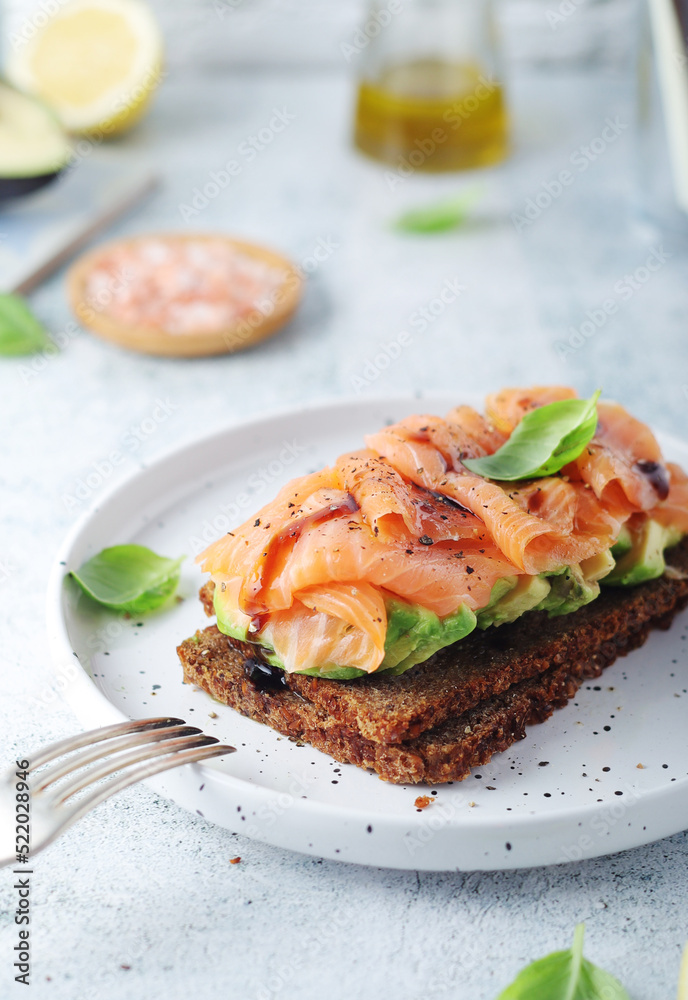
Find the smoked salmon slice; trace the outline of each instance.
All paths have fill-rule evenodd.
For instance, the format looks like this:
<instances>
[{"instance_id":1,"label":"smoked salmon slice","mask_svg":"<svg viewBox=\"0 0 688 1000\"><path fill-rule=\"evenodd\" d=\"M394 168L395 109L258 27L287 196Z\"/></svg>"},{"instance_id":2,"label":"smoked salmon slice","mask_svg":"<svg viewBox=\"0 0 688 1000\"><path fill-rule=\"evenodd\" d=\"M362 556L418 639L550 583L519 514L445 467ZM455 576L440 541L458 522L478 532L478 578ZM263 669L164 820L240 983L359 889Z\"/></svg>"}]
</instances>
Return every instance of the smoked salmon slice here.
<instances>
[{"instance_id":1,"label":"smoked salmon slice","mask_svg":"<svg viewBox=\"0 0 688 1000\"><path fill-rule=\"evenodd\" d=\"M688 477L678 465L665 465L653 432L615 402L599 402L597 432L578 458L555 475L515 482L495 482L468 470L464 461L496 453L526 414L549 403L577 398L573 389L555 386L504 390L487 398L485 416L469 406L458 406L444 417L417 414L367 437L366 448L342 455L333 466L290 482L253 517L209 546L199 559L215 583L215 607L237 636L267 646L287 670L317 670L328 664L372 672L384 661L389 601L399 599L444 619L464 608L469 615L487 606L498 580L528 575L551 574L582 564L604 566L625 522L649 516L680 534L688 532Z\"/></svg>"},{"instance_id":2,"label":"smoked salmon slice","mask_svg":"<svg viewBox=\"0 0 688 1000\"><path fill-rule=\"evenodd\" d=\"M665 499L661 501L649 512L650 516L664 526L676 529L679 533L688 533L688 476L681 467L673 463L668 463L666 467L669 475L669 492Z\"/></svg>"},{"instance_id":3,"label":"smoked salmon slice","mask_svg":"<svg viewBox=\"0 0 688 1000\"><path fill-rule=\"evenodd\" d=\"M662 474L662 456L657 440L647 425L635 418L622 406L615 402L601 400L597 405L599 422L595 436L577 460L562 470L565 475L581 479L590 485L597 497L609 508L616 508L621 515L650 510L668 489L668 476ZM564 387L537 387L530 390L507 389L487 398L487 411L499 428L509 434L526 414L536 408L558 400L576 398L575 390Z\"/></svg>"},{"instance_id":4,"label":"smoked salmon slice","mask_svg":"<svg viewBox=\"0 0 688 1000\"><path fill-rule=\"evenodd\" d=\"M595 505L584 494L584 488L553 478L538 480L539 498L536 510L520 490L508 488L513 484L498 484L471 473L461 465L461 457L476 457L471 449L466 453L466 441L459 449L454 428L439 418L424 417L422 423L425 440L419 438L418 418L404 421L366 439L368 446L386 459L412 481L453 498L483 521L496 545L512 563L522 571L531 574L555 570L591 557L612 544L622 522L612 517L605 517L603 507L595 508L593 520L589 523L583 521L583 510ZM568 531L562 524L559 503L562 493L567 494L567 504L574 504ZM555 503L546 500L548 493L556 494Z\"/></svg>"},{"instance_id":5,"label":"smoked salmon slice","mask_svg":"<svg viewBox=\"0 0 688 1000\"><path fill-rule=\"evenodd\" d=\"M486 415L495 428L506 436L510 434L526 413L545 405L563 400L578 398L575 390L569 387L557 386L543 387L539 386L527 389L519 388L506 388L497 393L488 395L486 399Z\"/></svg>"},{"instance_id":6,"label":"smoked salmon slice","mask_svg":"<svg viewBox=\"0 0 688 1000\"><path fill-rule=\"evenodd\" d=\"M293 606L289 610L272 614L261 634L261 639L271 645L280 661L289 672L320 668L325 664L335 666L340 664L369 672L378 668L384 658L387 621L385 601L381 592L370 584L351 584L331 583L327 586L313 586L298 593Z\"/></svg>"}]
</instances>

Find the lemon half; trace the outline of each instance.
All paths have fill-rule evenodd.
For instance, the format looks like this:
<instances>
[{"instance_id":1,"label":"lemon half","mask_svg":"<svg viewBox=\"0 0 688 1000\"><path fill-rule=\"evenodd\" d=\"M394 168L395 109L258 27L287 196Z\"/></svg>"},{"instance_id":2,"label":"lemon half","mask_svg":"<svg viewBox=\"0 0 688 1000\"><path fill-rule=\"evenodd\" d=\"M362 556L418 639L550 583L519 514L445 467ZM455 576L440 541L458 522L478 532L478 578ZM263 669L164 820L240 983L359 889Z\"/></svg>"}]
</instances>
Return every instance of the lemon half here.
<instances>
[{"instance_id":1,"label":"lemon half","mask_svg":"<svg viewBox=\"0 0 688 1000\"><path fill-rule=\"evenodd\" d=\"M686 945L683 956L679 978L679 985L678 1000L688 1000L688 943Z\"/></svg>"},{"instance_id":2,"label":"lemon half","mask_svg":"<svg viewBox=\"0 0 688 1000\"><path fill-rule=\"evenodd\" d=\"M116 134L133 125L144 113L162 73L162 41L157 24L149 8L138 0L68 0L33 36L26 44L15 51L7 68L8 75L17 86L40 97L51 106L69 131L85 134Z\"/></svg>"}]
</instances>

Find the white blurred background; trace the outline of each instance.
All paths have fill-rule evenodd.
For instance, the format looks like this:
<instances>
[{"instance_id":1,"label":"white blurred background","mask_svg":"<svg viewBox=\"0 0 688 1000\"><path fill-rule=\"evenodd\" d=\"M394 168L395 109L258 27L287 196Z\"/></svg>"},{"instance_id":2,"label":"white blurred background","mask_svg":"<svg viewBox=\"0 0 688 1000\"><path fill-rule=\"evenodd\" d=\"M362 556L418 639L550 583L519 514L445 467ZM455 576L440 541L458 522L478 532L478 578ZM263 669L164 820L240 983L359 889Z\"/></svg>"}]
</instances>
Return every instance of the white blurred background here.
<instances>
[{"instance_id":1,"label":"white blurred background","mask_svg":"<svg viewBox=\"0 0 688 1000\"><path fill-rule=\"evenodd\" d=\"M205 69L255 66L294 67L328 66L342 61L341 43L349 40L364 18L368 0L151 0L167 38L169 68L197 66ZM553 69L573 63L616 67L624 63L632 46L637 0L495 0L506 58L547 65ZM61 0L0 0L3 12L5 44L26 19L42 9L50 10Z\"/></svg>"}]
</instances>

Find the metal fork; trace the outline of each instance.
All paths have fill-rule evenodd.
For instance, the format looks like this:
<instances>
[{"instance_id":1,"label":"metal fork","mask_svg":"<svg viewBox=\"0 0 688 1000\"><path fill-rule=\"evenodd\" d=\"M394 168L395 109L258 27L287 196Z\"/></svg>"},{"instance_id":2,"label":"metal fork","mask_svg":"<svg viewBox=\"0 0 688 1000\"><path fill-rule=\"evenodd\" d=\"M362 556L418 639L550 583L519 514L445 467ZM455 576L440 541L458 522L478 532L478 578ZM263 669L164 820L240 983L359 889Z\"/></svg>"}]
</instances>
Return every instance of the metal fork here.
<instances>
[{"instance_id":1,"label":"metal fork","mask_svg":"<svg viewBox=\"0 0 688 1000\"><path fill-rule=\"evenodd\" d=\"M0 867L13 864L19 867L23 856L34 855L48 845L72 824L103 801L132 784L158 773L181 765L235 752L235 747L228 746L175 718L155 718L112 725L54 743L28 758L28 767L20 767L22 760L0 775Z\"/></svg>"}]
</instances>

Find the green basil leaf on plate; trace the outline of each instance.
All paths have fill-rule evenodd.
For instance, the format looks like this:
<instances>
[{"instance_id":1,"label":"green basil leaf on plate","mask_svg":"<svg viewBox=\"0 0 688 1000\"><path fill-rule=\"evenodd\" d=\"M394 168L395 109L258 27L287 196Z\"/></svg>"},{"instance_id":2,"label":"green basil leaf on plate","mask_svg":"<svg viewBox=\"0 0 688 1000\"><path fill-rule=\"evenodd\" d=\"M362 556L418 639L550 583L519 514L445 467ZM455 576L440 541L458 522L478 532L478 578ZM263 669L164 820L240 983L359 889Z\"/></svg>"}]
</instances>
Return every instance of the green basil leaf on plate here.
<instances>
[{"instance_id":1,"label":"green basil leaf on plate","mask_svg":"<svg viewBox=\"0 0 688 1000\"><path fill-rule=\"evenodd\" d=\"M584 924L576 926L572 947L565 951L555 952L531 964L522 970L511 985L499 995L498 1000L631 1000L618 979L586 960L583 955Z\"/></svg>"},{"instance_id":2,"label":"green basil leaf on plate","mask_svg":"<svg viewBox=\"0 0 688 1000\"><path fill-rule=\"evenodd\" d=\"M589 400L569 399L550 403L531 411L524 416L504 445L493 454L480 458L463 460L464 467L486 478L501 481L512 481L553 475L579 456L595 434L598 420L597 404L600 394L599 389Z\"/></svg>"},{"instance_id":3,"label":"green basil leaf on plate","mask_svg":"<svg viewBox=\"0 0 688 1000\"><path fill-rule=\"evenodd\" d=\"M395 227L399 230L410 233L430 233L443 232L457 228L464 223L471 209L479 198L481 193L479 189L472 188L451 198L417 209L410 210L401 215L396 222Z\"/></svg>"},{"instance_id":4,"label":"green basil leaf on plate","mask_svg":"<svg viewBox=\"0 0 688 1000\"><path fill-rule=\"evenodd\" d=\"M54 349L54 344L47 335L45 329L32 313L25 302L20 296L9 293L0 293L0 356L19 356L32 354L47 348Z\"/></svg>"},{"instance_id":5,"label":"green basil leaf on plate","mask_svg":"<svg viewBox=\"0 0 688 1000\"><path fill-rule=\"evenodd\" d=\"M175 559L160 556L144 546L128 544L106 548L83 564L79 569L71 574L83 591L100 604L115 610L139 614L156 609L166 601L177 589L183 557Z\"/></svg>"}]
</instances>

